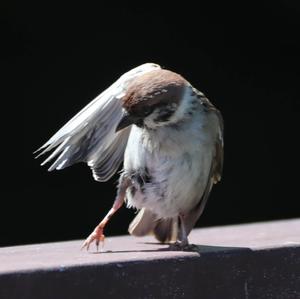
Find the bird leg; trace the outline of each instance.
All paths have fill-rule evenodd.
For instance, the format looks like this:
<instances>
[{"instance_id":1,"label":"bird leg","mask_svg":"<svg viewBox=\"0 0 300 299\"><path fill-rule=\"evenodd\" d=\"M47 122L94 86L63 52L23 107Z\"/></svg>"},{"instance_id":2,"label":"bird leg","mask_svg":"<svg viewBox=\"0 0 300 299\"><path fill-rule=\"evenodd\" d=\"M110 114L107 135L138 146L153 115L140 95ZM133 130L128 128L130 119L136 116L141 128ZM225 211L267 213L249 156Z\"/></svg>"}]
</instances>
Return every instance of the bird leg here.
<instances>
[{"instance_id":1,"label":"bird leg","mask_svg":"<svg viewBox=\"0 0 300 299\"><path fill-rule=\"evenodd\" d=\"M189 249L189 244L186 230L184 220L184 216L183 214L179 214L178 219L179 217L179 230L177 240L176 242L170 245L170 249L173 250L180 251L184 250Z\"/></svg>"},{"instance_id":2,"label":"bird leg","mask_svg":"<svg viewBox=\"0 0 300 299\"><path fill-rule=\"evenodd\" d=\"M180 244L182 248L187 247L189 244L188 238L185 226L184 217L185 216L181 214L179 215L180 221L181 237L181 242Z\"/></svg>"},{"instance_id":3,"label":"bird leg","mask_svg":"<svg viewBox=\"0 0 300 299\"><path fill-rule=\"evenodd\" d=\"M81 249L86 248L89 250L90 244L95 241L96 246L98 252L99 243L103 243L101 247L103 247L105 237L103 233L104 229L104 228L116 211L123 205L125 198L126 194L126 190L130 184L130 180L126 177L124 173L123 173L120 178L117 196L112 207L106 215L84 242L81 248Z\"/></svg>"}]
</instances>

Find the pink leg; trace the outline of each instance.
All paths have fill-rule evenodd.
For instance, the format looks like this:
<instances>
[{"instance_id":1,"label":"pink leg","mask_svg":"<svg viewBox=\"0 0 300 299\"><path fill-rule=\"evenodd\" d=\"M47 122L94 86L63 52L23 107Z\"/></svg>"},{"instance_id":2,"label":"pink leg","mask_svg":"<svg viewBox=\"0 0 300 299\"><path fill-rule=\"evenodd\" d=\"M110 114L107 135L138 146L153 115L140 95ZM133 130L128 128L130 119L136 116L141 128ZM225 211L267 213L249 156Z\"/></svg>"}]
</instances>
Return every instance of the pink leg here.
<instances>
[{"instance_id":1,"label":"pink leg","mask_svg":"<svg viewBox=\"0 0 300 299\"><path fill-rule=\"evenodd\" d=\"M100 241L103 245L105 237L103 233L104 228L116 211L123 205L126 193L126 189L127 189L130 183L130 180L123 174L121 175L119 185L117 197L112 207L106 215L84 242L81 248L81 249L86 248L89 250L90 244L95 241L97 248L97 252L98 250L99 245Z\"/></svg>"},{"instance_id":2,"label":"pink leg","mask_svg":"<svg viewBox=\"0 0 300 299\"><path fill-rule=\"evenodd\" d=\"M94 230L85 241L82 246L81 249L85 248L86 247L88 251L89 249L90 244L94 241L96 242L97 250L98 251L99 244L100 242L104 242L105 237L103 233L104 228L109 221L110 219L117 210L123 205L124 199L125 198L122 198L118 197L115 201L112 207L96 228Z\"/></svg>"}]
</instances>

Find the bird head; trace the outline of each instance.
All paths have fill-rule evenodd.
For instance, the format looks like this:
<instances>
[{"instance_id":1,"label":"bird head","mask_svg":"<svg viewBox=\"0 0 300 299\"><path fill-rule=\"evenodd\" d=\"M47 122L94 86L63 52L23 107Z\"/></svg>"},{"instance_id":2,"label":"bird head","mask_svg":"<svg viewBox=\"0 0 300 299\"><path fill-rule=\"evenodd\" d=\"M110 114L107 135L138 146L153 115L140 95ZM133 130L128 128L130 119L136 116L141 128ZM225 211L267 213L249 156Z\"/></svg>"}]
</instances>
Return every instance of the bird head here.
<instances>
[{"instance_id":1,"label":"bird head","mask_svg":"<svg viewBox=\"0 0 300 299\"><path fill-rule=\"evenodd\" d=\"M167 70L158 69L149 72L135 79L129 86L122 100L123 111L123 115L116 129L118 131L134 124L140 127L145 127L149 129L156 129L160 127L174 124L181 120L185 116L182 112L183 100L185 91L189 84L183 77L173 72Z\"/></svg>"}]
</instances>

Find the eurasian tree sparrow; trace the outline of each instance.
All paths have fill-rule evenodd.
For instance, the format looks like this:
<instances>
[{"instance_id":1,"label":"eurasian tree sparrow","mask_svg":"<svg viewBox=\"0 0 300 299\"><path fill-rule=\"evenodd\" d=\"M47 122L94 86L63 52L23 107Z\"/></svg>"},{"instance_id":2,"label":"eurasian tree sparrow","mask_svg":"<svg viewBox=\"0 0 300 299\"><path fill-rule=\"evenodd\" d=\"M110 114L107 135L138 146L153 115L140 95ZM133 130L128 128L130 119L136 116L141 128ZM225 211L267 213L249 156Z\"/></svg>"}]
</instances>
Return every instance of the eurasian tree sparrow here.
<instances>
[{"instance_id":1,"label":"eurasian tree sparrow","mask_svg":"<svg viewBox=\"0 0 300 299\"><path fill-rule=\"evenodd\" d=\"M42 164L43 165L58 156L58 157L48 170L62 169L78 162L86 162L92 170L94 179L101 182L109 180L116 172L124 159L123 168L119 181L117 196L112 207L108 213L82 245L88 249L91 243L95 241L98 249L99 242L104 240L103 230L112 215L126 202L127 206L136 208L140 211L129 226L130 235L142 236L152 233L161 242L179 241L181 247L188 245L188 235L203 211L213 184L217 183L221 177L223 161L223 123L221 114L202 93L197 90L179 74L163 69L157 64L148 63L135 68L121 76L117 81L102 93L75 116L38 150L44 149L40 155L56 148L53 152Z\"/></svg>"}]
</instances>

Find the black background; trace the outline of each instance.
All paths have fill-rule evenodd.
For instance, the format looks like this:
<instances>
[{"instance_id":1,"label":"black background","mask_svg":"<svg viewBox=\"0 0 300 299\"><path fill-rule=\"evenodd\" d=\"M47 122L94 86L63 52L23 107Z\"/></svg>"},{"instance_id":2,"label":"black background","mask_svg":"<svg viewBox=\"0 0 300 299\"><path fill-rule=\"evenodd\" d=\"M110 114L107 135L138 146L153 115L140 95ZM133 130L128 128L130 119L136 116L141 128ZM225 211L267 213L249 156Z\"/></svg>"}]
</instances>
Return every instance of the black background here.
<instances>
[{"instance_id":1,"label":"black background","mask_svg":"<svg viewBox=\"0 0 300 299\"><path fill-rule=\"evenodd\" d=\"M1 189L1 227L0 246L86 237L109 208L114 199L117 176L105 183L94 182L87 165L79 164L62 171L49 173L39 166L40 161L33 159L32 152L43 143L71 117L124 72L144 62L154 62L181 74L197 88L205 93L222 112L225 122L225 160L223 181L214 188L204 214L198 222L198 226L207 226L296 217L300 217L298 188L299 166L299 75L299 31L300 11L296 1L261 1L257 4L207 1L192 5L185 2L168 4L149 2L140 2L139 6L129 4L93 5L82 1L77 4L29 3L25 1L19 4L12 2L4 4L1 12L4 32L2 39L4 52L0 60L8 66L7 76L13 79L13 87L9 93L15 106L22 108L21 123L12 135L18 142L17 166L13 167L13 174L5 174L7 181ZM125 234L135 211L123 209L112 220L106 231L106 235ZM23 96L14 96L14 90L23 90ZM11 119L14 114L8 113L7 117ZM6 155L3 160L13 158Z\"/></svg>"}]
</instances>

